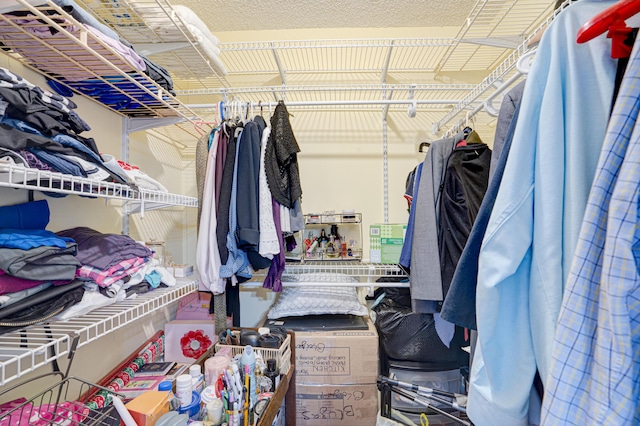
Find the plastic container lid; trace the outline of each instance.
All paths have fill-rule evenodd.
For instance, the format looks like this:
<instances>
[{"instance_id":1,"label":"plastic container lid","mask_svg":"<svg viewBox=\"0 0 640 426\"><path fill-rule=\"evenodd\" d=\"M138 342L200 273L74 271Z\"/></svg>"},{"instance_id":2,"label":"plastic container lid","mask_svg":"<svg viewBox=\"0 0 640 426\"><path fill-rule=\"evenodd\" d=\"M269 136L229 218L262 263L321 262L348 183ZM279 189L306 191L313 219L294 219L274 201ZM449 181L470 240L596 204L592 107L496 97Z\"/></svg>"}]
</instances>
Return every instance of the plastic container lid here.
<instances>
[{"instance_id":1,"label":"plastic container lid","mask_svg":"<svg viewBox=\"0 0 640 426\"><path fill-rule=\"evenodd\" d=\"M171 381L166 380L161 382L160 383L158 386L158 390L161 391L172 391L173 385Z\"/></svg>"},{"instance_id":2,"label":"plastic container lid","mask_svg":"<svg viewBox=\"0 0 640 426\"><path fill-rule=\"evenodd\" d=\"M190 419L195 420L195 417L199 416L200 410L200 402L201 400L200 395L196 392L192 392L192 396L191 403L187 406L181 407L177 410L181 414L188 414Z\"/></svg>"},{"instance_id":3,"label":"plastic container lid","mask_svg":"<svg viewBox=\"0 0 640 426\"><path fill-rule=\"evenodd\" d=\"M182 374L177 377L176 382L176 387L182 387L180 388L187 387L187 386L191 387L192 381L192 376L191 376L187 374Z\"/></svg>"},{"instance_id":4,"label":"plastic container lid","mask_svg":"<svg viewBox=\"0 0 640 426\"><path fill-rule=\"evenodd\" d=\"M207 404L215 399L219 399L216 395L215 388L215 386L208 386L202 391L201 396L201 402L205 404Z\"/></svg>"},{"instance_id":5,"label":"plastic container lid","mask_svg":"<svg viewBox=\"0 0 640 426\"><path fill-rule=\"evenodd\" d=\"M195 365L191 365L189 369L189 374L192 376L190 377L198 378L202 374L200 365L198 364L193 364Z\"/></svg>"}]
</instances>

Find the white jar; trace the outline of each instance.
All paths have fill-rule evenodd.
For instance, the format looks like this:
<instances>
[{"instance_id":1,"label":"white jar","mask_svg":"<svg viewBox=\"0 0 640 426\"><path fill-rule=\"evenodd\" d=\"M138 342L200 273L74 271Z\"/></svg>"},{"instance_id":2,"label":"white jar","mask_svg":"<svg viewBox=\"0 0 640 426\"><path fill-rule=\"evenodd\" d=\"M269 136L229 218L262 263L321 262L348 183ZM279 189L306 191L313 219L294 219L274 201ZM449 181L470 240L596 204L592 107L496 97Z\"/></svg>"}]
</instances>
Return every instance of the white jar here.
<instances>
[{"instance_id":1,"label":"white jar","mask_svg":"<svg viewBox=\"0 0 640 426\"><path fill-rule=\"evenodd\" d=\"M207 403L206 407L207 413L207 420L215 426L219 426L222 422L223 412L223 402L219 399L215 399Z\"/></svg>"},{"instance_id":2,"label":"white jar","mask_svg":"<svg viewBox=\"0 0 640 426\"><path fill-rule=\"evenodd\" d=\"M190 405L192 401L192 379L191 375L184 374L177 377L176 382L176 396L180 399L181 407L185 407Z\"/></svg>"}]
</instances>

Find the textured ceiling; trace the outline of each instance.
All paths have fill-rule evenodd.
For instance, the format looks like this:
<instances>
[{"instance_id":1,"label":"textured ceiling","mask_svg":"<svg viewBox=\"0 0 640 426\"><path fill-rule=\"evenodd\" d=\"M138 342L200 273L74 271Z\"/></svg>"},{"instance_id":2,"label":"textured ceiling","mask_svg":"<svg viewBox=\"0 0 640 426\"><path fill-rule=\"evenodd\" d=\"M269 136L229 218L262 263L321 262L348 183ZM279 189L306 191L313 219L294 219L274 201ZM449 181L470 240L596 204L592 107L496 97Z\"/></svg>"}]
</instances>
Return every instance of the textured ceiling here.
<instances>
[{"instance_id":1,"label":"textured ceiling","mask_svg":"<svg viewBox=\"0 0 640 426\"><path fill-rule=\"evenodd\" d=\"M461 26L476 0L455 0L426 2L422 0L354 0L348 1L316 0L227 0L223 1L199 0L175 0L172 4L182 4L194 10L214 33L222 31L271 30L315 28L342 28L422 27Z\"/></svg>"}]
</instances>

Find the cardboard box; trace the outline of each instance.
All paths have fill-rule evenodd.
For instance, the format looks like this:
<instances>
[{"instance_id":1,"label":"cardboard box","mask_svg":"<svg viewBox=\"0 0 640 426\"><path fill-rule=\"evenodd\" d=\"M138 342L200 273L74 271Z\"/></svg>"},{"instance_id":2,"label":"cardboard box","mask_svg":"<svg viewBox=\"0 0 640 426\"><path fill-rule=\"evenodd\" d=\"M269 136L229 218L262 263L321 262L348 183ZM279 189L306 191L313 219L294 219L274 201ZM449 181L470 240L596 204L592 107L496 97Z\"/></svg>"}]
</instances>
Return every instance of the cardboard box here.
<instances>
[{"instance_id":1,"label":"cardboard box","mask_svg":"<svg viewBox=\"0 0 640 426\"><path fill-rule=\"evenodd\" d=\"M367 318L368 330L303 331L296 331L295 336L296 355L295 364L295 372L296 384L318 384L322 385L333 384L343 385L350 384L375 384L377 380L378 368L378 337L375 327L369 318Z\"/></svg>"},{"instance_id":2,"label":"cardboard box","mask_svg":"<svg viewBox=\"0 0 640 426\"><path fill-rule=\"evenodd\" d=\"M296 384L296 426L375 426L379 407L378 400L378 390L376 384L350 385L304 385Z\"/></svg>"},{"instance_id":3,"label":"cardboard box","mask_svg":"<svg viewBox=\"0 0 640 426\"><path fill-rule=\"evenodd\" d=\"M125 406L136 422L138 426L153 426L161 416L169 412L170 398L169 392L147 391L129 402Z\"/></svg>"},{"instance_id":4,"label":"cardboard box","mask_svg":"<svg viewBox=\"0 0 640 426\"><path fill-rule=\"evenodd\" d=\"M369 238L370 236L370 263L397 264L400 258L406 232L406 224L372 224L370 227Z\"/></svg>"},{"instance_id":5,"label":"cardboard box","mask_svg":"<svg viewBox=\"0 0 640 426\"><path fill-rule=\"evenodd\" d=\"M211 292L204 292L198 291L196 292L190 293L182 297L178 301L178 308L175 319L178 320L205 320L214 321L214 315L209 313L211 301Z\"/></svg>"},{"instance_id":6,"label":"cardboard box","mask_svg":"<svg viewBox=\"0 0 640 426\"><path fill-rule=\"evenodd\" d=\"M164 357L165 361L173 361L183 363L193 363L211 347L215 344L217 337L215 334L214 322L209 320L174 320L165 324L165 353Z\"/></svg>"}]
</instances>

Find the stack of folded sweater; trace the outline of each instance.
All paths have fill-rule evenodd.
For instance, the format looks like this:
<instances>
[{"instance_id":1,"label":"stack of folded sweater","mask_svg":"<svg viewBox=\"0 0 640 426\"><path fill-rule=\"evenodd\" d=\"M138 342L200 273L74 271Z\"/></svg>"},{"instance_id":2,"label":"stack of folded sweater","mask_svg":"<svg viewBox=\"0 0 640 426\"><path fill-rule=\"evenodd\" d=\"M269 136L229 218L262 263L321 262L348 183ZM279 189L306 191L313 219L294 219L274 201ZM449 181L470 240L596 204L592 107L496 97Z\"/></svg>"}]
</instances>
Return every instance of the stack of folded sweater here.
<instances>
[{"instance_id":1,"label":"stack of folded sweater","mask_svg":"<svg viewBox=\"0 0 640 426\"><path fill-rule=\"evenodd\" d=\"M176 279L153 258L153 251L125 235L113 234L104 234L90 228L80 227L54 233L45 229L49 221L50 214L47 202L43 200L12 206L0 207L0 334L51 319L64 320L88 313L94 310L160 287L175 286Z\"/></svg>"},{"instance_id":2,"label":"stack of folded sweater","mask_svg":"<svg viewBox=\"0 0 640 426\"><path fill-rule=\"evenodd\" d=\"M77 303L83 298L84 290L81 282L74 281L79 263L75 256L77 252L77 245L72 239L60 237L44 229L49 220L49 210L45 200L25 204L0 208L0 323L0 334L34 323L45 321Z\"/></svg>"},{"instance_id":3,"label":"stack of folded sweater","mask_svg":"<svg viewBox=\"0 0 640 426\"><path fill-rule=\"evenodd\" d=\"M113 303L139 293L144 293L160 286L174 286L176 282L174 277L153 258L153 252L146 246L137 242L128 236L117 234L105 234L87 227L78 227L71 229L57 232L56 236L73 239L78 245L78 252L76 257L81 264L77 274L78 279L85 282L85 293L82 302L57 317L59 319L65 319L84 314L96 308Z\"/></svg>"},{"instance_id":4,"label":"stack of folded sweater","mask_svg":"<svg viewBox=\"0 0 640 426\"><path fill-rule=\"evenodd\" d=\"M96 180L103 180L126 184L130 183L126 174L118 167L108 163L103 160L93 139L80 136L83 131L90 130L89 125L73 110L77 107L70 99L48 92L6 69L0 67L0 104L4 107L0 116L0 158L3 162L22 167L53 171L75 176L85 177Z\"/></svg>"}]
</instances>

